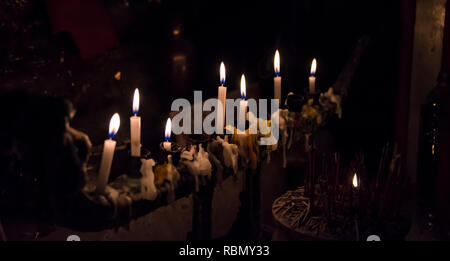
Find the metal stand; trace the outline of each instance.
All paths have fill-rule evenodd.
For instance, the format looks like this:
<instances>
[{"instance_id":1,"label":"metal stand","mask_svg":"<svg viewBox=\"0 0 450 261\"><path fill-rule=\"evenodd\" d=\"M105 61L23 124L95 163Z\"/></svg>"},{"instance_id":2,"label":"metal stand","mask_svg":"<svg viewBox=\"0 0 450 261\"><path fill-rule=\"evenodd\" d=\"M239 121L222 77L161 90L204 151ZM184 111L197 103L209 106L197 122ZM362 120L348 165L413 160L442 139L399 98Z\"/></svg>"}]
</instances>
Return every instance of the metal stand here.
<instances>
[{"instance_id":1,"label":"metal stand","mask_svg":"<svg viewBox=\"0 0 450 261\"><path fill-rule=\"evenodd\" d=\"M246 170L245 185L245 189L246 199L248 206L248 220L250 229L249 234L251 239L258 239L260 235L261 228L260 197L260 164L258 164L257 169L250 169Z\"/></svg>"},{"instance_id":2,"label":"metal stand","mask_svg":"<svg viewBox=\"0 0 450 261\"><path fill-rule=\"evenodd\" d=\"M0 221L0 241L7 241L6 235L3 228L1 220Z\"/></svg>"},{"instance_id":3,"label":"metal stand","mask_svg":"<svg viewBox=\"0 0 450 261\"><path fill-rule=\"evenodd\" d=\"M192 239L197 240L207 240L211 239L212 233L212 201L214 189L213 180L208 180L207 184L199 187L199 191L193 193L193 228Z\"/></svg>"},{"instance_id":4,"label":"metal stand","mask_svg":"<svg viewBox=\"0 0 450 261\"><path fill-rule=\"evenodd\" d=\"M256 169L246 169L245 174L245 178L244 182L245 186L243 191L241 192L240 197L241 204L236 222L234 224L229 236L233 239L245 240L254 239L259 239L260 235L261 228L260 193L260 171L261 167L259 162Z\"/></svg>"}]
</instances>

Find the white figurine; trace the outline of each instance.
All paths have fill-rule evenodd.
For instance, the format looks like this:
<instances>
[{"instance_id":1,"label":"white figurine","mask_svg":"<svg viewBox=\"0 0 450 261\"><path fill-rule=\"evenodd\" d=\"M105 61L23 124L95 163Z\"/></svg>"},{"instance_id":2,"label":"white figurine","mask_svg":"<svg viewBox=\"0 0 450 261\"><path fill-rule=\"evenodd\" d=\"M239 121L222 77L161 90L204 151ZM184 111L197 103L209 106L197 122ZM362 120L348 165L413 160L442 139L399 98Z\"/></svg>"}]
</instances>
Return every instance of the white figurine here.
<instances>
[{"instance_id":1,"label":"white figurine","mask_svg":"<svg viewBox=\"0 0 450 261\"><path fill-rule=\"evenodd\" d=\"M148 200L152 200L156 199L157 195L157 192L154 180L155 176L153 171L153 167L154 167L156 163L153 159L141 159L141 163L142 163L140 171L142 175L141 184L141 197L144 199Z\"/></svg>"},{"instance_id":2,"label":"white figurine","mask_svg":"<svg viewBox=\"0 0 450 261\"><path fill-rule=\"evenodd\" d=\"M168 202L171 202L175 200L175 190L178 184L178 182L180 179L180 175L176 168L173 164L172 157L172 155L168 155L167 171L167 175L166 179L169 181L170 185L169 193L168 198Z\"/></svg>"},{"instance_id":3,"label":"white figurine","mask_svg":"<svg viewBox=\"0 0 450 261\"><path fill-rule=\"evenodd\" d=\"M238 169L238 157L239 149L237 145L235 144L231 144L227 141L227 137L225 141L219 137L217 137L217 140L222 143L223 151L223 157L225 166L233 169L234 173L237 173Z\"/></svg>"}]
</instances>

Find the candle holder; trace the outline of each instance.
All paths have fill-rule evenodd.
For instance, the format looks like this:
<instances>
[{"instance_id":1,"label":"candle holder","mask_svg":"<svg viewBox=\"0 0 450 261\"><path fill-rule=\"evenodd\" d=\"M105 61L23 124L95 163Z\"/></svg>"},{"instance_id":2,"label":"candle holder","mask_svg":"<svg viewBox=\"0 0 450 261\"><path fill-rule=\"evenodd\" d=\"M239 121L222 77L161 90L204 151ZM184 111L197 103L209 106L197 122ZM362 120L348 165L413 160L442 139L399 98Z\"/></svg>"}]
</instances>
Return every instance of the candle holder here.
<instances>
[{"instance_id":1,"label":"candle holder","mask_svg":"<svg viewBox=\"0 0 450 261\"><path fill-rule=\"evenodd\" d=\"M167 155L172 155L172 160L174 165L177 165L180 159L180 155L183 148L183 147L179 145L180 144L174 142L170 142L170 150L167 150L164 146L164 142L161 142L160 145L161 150L166 153L164 160L168 159L167 158Z\"/></svg>"},{"instance_id":2,"label":"candle holder","mask_svg":"<svg viewBox=\"0 0 450 261\"><path fill-rule=\"evenodd\" d=\"M291 93L287 96L285 104L287 109L292 112L301 112L302 108L303 105L305 101L305 97L303 96L292 93Z\"/></svg>"},{"instance_id":3,"label":"candle holder","mask_svg":"<svg viewBox=\"0 0 450 261\"><path fill-rule=\"evenodd\" d=\"M313 99L315 103L316 102L317 102L320 96L320 91L316 90L315 91L314 93L307 93L306 96L306 102L309 99Z\"/></svg>"},{"instance_id":4,"label":"candle holder","mask_svg":"<svg viewBox=\"0 0 450 261\"><path fill-rule=\"evenodd\" d=\"M138 193L140 192L141 185L140 181L142 177L142 175L140 171L142 164L141 159L149 159L151 155L151 152L145 148L141 148L141 156L131 156L130 154L129 161L129 168L126 179L126 184L133 192Z\"/></svg>"},{"instance_id":5,"label":"candle holder","mask_svg":"<svg viewBox=\"0 0 450 261\"><path fill-rule=\"evenodd\" d=\"M212 135L208 137L208 141L213 140L214 140L218 137L219 137L224 140L225 140L226 137L229 137L226 139L230 140L232 135L230 132L229 134L225 126L223 128L223 133L221 134L215 133ZM194 137L193 139L189 137L188 136L188 141L192 144L197 144L196 142L199 140ZM203 136L207 136L209 135L205 135Z\"/></svg>"},{"instance_id":6,"label":"candle holder","mask_svg":"<svg viewBox=\"0 0 450 261\"><path fill-rule=\"evenodd\" d=\"M202 134L192 134L188 136L188 142L192 145L199 145L201 144L203 148L207 149L207 145L211 138L211 136L210 135Z\"/></svg>"}]
</instances>

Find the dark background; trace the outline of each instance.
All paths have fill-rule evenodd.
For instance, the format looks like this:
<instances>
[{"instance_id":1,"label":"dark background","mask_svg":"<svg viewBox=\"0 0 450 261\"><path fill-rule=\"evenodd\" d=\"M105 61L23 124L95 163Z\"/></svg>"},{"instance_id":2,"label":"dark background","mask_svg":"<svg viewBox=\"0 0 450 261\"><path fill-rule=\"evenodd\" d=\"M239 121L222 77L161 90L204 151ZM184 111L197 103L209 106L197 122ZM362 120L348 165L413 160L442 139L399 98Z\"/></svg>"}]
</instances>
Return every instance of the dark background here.
<instances>
[{"instance_id":1,"label":"dark background","mask_svg":"<svg viewBox=\"0 0 450 261\"><path fill-rule=\"evenodd\" d=\"M339 150L346 151L350 155L363 149L369 154L378 155L383 144L394 137L396 89L400 26L399 1L316 0L248 1L227 0L207 1L183 1L163 0L159 1L129 0L99 1L110 20L112 29L117 37L117 44L92 57L83 58L71 32L52 32L54 25L49 18L48 6L53 1L6 1L0 3L1 24L0 53L1 92L23 89L41 94L68 98L74 103L78 111L72 125L89 134L94 144L99 145L106 136L109 119L118 110L123 120L118 136L119 141L128 138L128 118L131 113L131 102L134 88L140 88L144 146L155 151L163 136L164 127L172 100L182 97L191 98L194 90L204 90L204 99L217 95L220 60L226 63L229 97L238 97L240 75L245 72L248 84L248 97L271 97L273 88L273 55L276 48L280 49L284 96L290 91L301 93L306 88L311 61L314 56L318 60L317 87L324 92L335 80L352 53L358 39L365 34L371 36L371 42L362 59L350 88L348 98L343 107L343 119L331 126ZM174 65L174 57L184 57L180 66ZM94 26L102 21L85 19ZM119 70L122 76L119 81L113 77ZM96 35L85 36L92 40ZM180 32L174 36L175 28Z\"/></svg>"}]
</instances>

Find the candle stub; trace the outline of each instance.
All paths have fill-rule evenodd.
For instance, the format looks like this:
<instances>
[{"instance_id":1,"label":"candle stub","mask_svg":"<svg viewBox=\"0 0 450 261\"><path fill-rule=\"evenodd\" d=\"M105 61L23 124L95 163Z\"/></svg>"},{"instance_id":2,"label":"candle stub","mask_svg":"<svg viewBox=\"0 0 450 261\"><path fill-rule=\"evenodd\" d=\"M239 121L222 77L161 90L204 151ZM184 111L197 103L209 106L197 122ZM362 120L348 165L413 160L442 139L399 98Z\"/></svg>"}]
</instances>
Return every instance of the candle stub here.
<instances>
[{"instance_id":1,"label":"candle stub","mask_svg":"<svg viewBox=\"0 0 450 261\"><path fill-rule=\"evenodd\" d=\"M171 120L169 117L166 123L165 132L165 141L163 142L163 146L164 150L168 151L172 151L172 148L170 140L171 132Z\"/></svg>"},{"instance_id":2,"label":"candle stub","mask_svg":"<svg viewBox=\"0 0 450 261\"><path fill-rule=\"evenodd\" d=\"M169 151L173 150L172 149L171 142L165 141L164 143L163 141L163 146L164 150Z\"/></svg>"}]
</instances>

